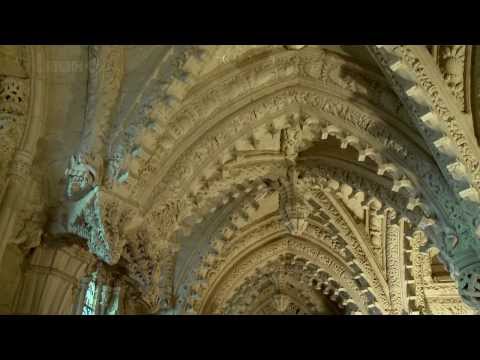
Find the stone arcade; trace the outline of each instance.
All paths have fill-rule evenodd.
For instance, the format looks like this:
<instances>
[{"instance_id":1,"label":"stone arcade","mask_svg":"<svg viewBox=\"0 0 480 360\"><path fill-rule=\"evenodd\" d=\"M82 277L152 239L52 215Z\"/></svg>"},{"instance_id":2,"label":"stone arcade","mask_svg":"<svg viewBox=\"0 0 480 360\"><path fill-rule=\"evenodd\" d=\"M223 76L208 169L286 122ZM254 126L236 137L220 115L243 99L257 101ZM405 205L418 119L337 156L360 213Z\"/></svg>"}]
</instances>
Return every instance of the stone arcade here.
<instances>
[{"instance_id":1,"label":"stone arcade","mask_svg":"<svg viewBox=\"0 0 480 360\"><path fill-rule=\"evenodd\" d=\"M480 47L459 45L439 46L380 45L372 46L0 46L0 314L274 314L475 314L480 306Z\"/></svg>"}]
</instances>

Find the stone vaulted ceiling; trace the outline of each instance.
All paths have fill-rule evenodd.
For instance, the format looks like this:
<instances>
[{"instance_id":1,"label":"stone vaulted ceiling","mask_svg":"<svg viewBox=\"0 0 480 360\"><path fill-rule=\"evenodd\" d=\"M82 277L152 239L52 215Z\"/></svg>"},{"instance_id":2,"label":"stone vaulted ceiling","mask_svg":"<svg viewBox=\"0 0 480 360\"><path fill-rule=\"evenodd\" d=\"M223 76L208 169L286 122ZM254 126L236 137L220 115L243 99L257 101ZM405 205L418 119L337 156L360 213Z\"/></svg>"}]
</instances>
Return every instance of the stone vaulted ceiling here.
<instances>
[{"instance_id":1,"label":"stone vaulted ceiling","mask_svg":"<svg viewBox=\"0 0 480 360\"><path fill-rule=\"evenodd\" d=\"M57 300L94 268L101 268L106 279L121 279L117 293L122 313L197 314L369 314L471 313L480 306L479 181L477 48L468 46L6 46L0 47L0 134L2 140L0 228L7 234L0 247L0 256L28 264L21 287L13 288L9 312L72 313L70 302ZM53 262L71 279L62 285L34 279L39 269ZM41 300L32 295L39 287L51 288Z\"/></svg>"}]
</instances>

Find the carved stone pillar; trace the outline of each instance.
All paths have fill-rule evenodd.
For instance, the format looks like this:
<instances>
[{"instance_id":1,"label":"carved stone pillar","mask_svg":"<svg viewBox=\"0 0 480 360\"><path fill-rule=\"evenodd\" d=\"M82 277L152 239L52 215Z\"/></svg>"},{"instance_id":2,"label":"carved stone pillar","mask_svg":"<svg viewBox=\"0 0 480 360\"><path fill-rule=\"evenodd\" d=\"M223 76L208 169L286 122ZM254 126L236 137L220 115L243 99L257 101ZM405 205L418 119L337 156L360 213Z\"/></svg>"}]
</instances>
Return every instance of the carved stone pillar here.
<instances>
[{"instance_id":1,"label":"carved stone pillar","mask_svg":"<svg viewBox=\"0 0 480 360\"><path fill-rule=\"evenodd\" d=\"M405 277L403 271L404 267L403 254L403 247L402 245L403 233L400 219L400 224L395 224L396 214L391 208L386 211L386 242L385 246L386 250L386 266L387 280L389 287L391 305L393 314L401 314L408 309L408 305L406 301L406 291L402 287L405 283Z\"/></svg>"},{"instance_id":2,"label":"carved stone pillar","mask_svg":"<svg viewBox=\"0 0 480 360\"><path fill-rule=\"evenodd\" d=\"M76 315L81 315L82 313L84 302L83 300L85 299L88 287L91 280L91 277L85 277L81 279L80 278L80 283L75 287L73 288L74 308L73 314Z\"/></svg>"},{"instance_id":3,"label":"carved stone pillar","mask_svg":"<svg viewBox=\"0 0 480 360\"><path fill-rule=\"evenodd\" d=\"M71 239L48 239L40 246L36 248L26 261L22 283L17 293L16 300L15 313L22 314L73 314L78 312L77 295L75 289L81 284L81 280L86 274L91 264L95 262L95 257L84 248L78 240Z\"/></svg>"},{"instance_id":4,"label":"carved stone pillar","mask_svg":"<svg viewBox=\"0 0 480 360\"><path fill-rule=\"evenodd\" d=\"M30 153L23 151L19 151L11 163L7 177L9 178L0 204L0 231L2 235L0 238L0 264L6 247L6 244L12 240L18 209L23 205L26 189L26 184L28 180L32 158Z\"/></svg>"},{"instance_id":5,"label":"carved stone pillar","mask_svg":"<svg viewBox=\"0 0 480 360\"><path fill-rule=\"evenodd\" d=\"M421 247L425 245L427 241L427 239L424 233L420 231L417 231L409 239L411 248L411 266L410 264L412 274L415 284L415 300L413 306L418 313L421 314L425 313L426 309L425 288L424 274L426 271L425 267L424 254L421 253Z\"/></svg>"},{"instance_id":6,"label":"carved stone pillar","mask_svg":"<svg viewBox=\"0 0 480 360\"><path fill-rule=\"evenodd\" d=\"M121 269L117 267L111 267L99 261L97 268L96 275L96 294L95 315L114 315L118 313L118 308L120 301L120 293L123 286L122 276L123 276Z\"/></svg>"},{"instance_id":7,"label":"carved stone pillar","mask_svg":"<svg viewBox=\"0 0 480 360\"><path fill-rule=\"evenodd\" d=\"M26 190L30 188L29 182L32 160L36 150L37 142L43 128L44 107L46 94L45 87L45 55L42 46L26 47L11 47L11 56L7 58L0 56L0 121L0 235L0 262L1 264L7 243L11 241L16 223L17 211L23 205Z\"/></svg>"},{"instance_id":8,"label":"carved stone pillar","mask_svg":"<svg viewBox=\"0 0 480 360\"><path fill-rule=\"evenodd\" d=\"M11 238L16 216L16 210L22 202L25 191L25 182L28 178L33 155L26 151L18 151L25 130L26 114L28 107L27 84L26 80L18 77L0 76L0 176L5 177L6 181L0 180L0 232L2 236L0 239L0 263L1 263L6 246Z\"/></svg>"},{"instance_id":9,"label":"carved stone pillar","mask_svg":"<svg viewBox=\"0 0 480 360\"><path fill-rule=\"evenodd\" d=\"M372 201L367 208L367 215L366 219L367 229L371 247L378 262L381 267L384 268L385 262L383 251L385 242L386 225L385 220L385 216L379 212L381 204L375 201Z\"/></svg>"},{"instance_id":10,"label":"carved stone pillar","mask_svg":"<svg viewBox=\"0 0 480 360\"><path fill-rule=\"evenodd\" d=\"M30 188L30 174L34 150L33 141L26 140L32 138L29 133L31 128L29 124L29 87L30 81L25 78L6 76L0 76L0 175L3 179L0 179L0 232L2 236L0 240L0 264L1 264L6 246L11 242L16 242L21 239L15 239L17 218ZM32 105L32 113L36 108Z\"/></svg>"}]
</instances>

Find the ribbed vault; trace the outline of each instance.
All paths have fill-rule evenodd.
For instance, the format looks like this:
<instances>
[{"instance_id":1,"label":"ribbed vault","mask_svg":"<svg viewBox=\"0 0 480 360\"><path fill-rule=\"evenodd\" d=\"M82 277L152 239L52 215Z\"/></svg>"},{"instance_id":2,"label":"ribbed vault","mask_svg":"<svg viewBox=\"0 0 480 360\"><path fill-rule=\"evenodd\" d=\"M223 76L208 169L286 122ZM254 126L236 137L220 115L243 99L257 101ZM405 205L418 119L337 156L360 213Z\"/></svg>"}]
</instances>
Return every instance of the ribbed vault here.
<instances>
[{"instance_id":1,"label":"ribbed vault","mask_svg":"<svg viewBox=\"0 0 480 360\"><path fill-rule=\"evenodd\" d=\"M421 49L324 46L95 46L30 52L31 66L43 59L69 58L86 66L63 80L60 75L44 74L49 87L28 118L46 118L33 126L24 118L27 83L20 80L29 76L11 64L15 77L0 80L6 90L23 96L0 98L8 117L0 124L17 121L18 127L8 129L9 138L3 147L9 158L21 161L0 189L2 196L22 171L22 152L14 156L14 147L26 142L39 179L30 200L46 210L34 240L24 241L26 231L4 211L0 220L27 249L57 241L72 250L38 249L28 260L33 280L52 255L70 265L68 281L87 280L80 272L96 268L103 285L115 288L124 312L200 314L388 314L421 313L442 303L426 301L424 288L436 297L438 287L428 274L432 265L421 252L426 245L438 247L434 265L446 264L455 277L473 255L471 240L478 238L478 205L458 172L464 167L450 162L473 151L456 144L464 152L449 153L453 145L443 125L429 132L425 128L440 123L433 112L424 111L418 88L433 83L455 109L472 116L471 130L477 129L477 82L466 84L470 64L476 64L478 54L470 48L441 46ZM65 110L58 105L72 98L72 129L66 129ZM32 77L30 92L38 98L42 81ZM459 276L463 288L471 286L470 269ZM62 83L83 84L77 97ZM36 293L37 286L26 283L20 290L26 294ZM43 129L25 137L21 134L36 126ZM417 65L423 61L439 66L439 70ZM45 289L54 288L57 280L46 280ZM451 57L467 58L461 68ZM71 303L57 300L64 313ZM38 303L30 307L52 309L47 305ZM64 281L59 294L71 288ZM13 207L15 195L9 195L9 206ZM0 172L8 175L2 164Z\"/></svg>"},{"instance_id":2,"label":"ribbed vault","mask_svg":"<svg viewBox=\"0 0 480 360\"><path fill-rule=\"evenodd\" d=\"M398 242L403 241L407 222L414 228L420 225L424 228L433 225L429 230L431 238L442 240L445 226L464 226L459 223L451 223L456 200L422 142L398 111L389 89L373 71L365 71L321 49L303 52L279 54L274 63L262 53L239 62L235 71L214 71L205 81L197 84L182 105L171 117L171 128L159 138L160 147L146 163L158 161L161 167L150 167L151 171L138 178L144 196L137 192L148 221L154 224L156 238L175 242L175 233L179 229L188 236L195 224L204 222L237 198L267 188L277 193L280 198L285 194L284 183L292 166L296 169L298 185L310 189L301 195L311 206L309 218L325 213L338 238L345 242L344 265L351 272L347 281L357 281L360 277L380 312L409 311L405 291L396 288L397 294L392 297L387 273L385 244L368 244L370 230L357 223L343 202L335 193L340 191L348 200L350 191L328 173L320 176L326 164L346 169L358 169L352 172L361 179L360 191L372 195L371 188L362 189L370 178L376 186L382 186L373 213L383 213L389 205L399 210L391 212L396 227L401 227ZM219 306L210 297L225 296L256 268L248 256L255 258L266 249L260 248L237 259L223 260L232 266L237 262L247 271L238 279L228 280L229 269L220 270L218 262L213 266L219 278L206 286L207 293L214 291L214 295L197 295L208 305L201 305L197 312L211 312ZM358 76L377 84L376 92L363 88ZM293 137L293 166L288 148L288 136ZM352 171L347 170L343 175L350 178ZM436 195L438 191L446 195L440 199ZM231 280L235 285L221 285ZM169 143L168 150L160 144ZM273 211L283 211L281 206ZM396 295L396 305L391 303ZM181 241L178 248L182 251Z\"/></svg>"}]
</instances>

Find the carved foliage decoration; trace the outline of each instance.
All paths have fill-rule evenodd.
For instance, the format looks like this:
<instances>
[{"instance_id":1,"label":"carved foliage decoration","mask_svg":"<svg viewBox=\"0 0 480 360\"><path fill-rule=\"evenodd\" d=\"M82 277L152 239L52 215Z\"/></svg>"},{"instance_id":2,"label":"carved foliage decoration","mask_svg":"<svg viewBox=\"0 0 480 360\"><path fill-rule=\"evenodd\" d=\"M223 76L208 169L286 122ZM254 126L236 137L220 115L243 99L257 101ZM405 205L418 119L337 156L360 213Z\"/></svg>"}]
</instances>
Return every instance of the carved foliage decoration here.
<instances>
[{"instance_id":1,"label":"carved foliage decoration","mask_svg":"<svg viewBox=\"0 0 480 360\"><path fill-rule=\"evenodd\" d=\"M119 260L126 240L124 232L124 229L132 218L134 214L134 208L111 194L103 190L96 186L89 191L86 195L77 201L73 200L68 202L67 230L72 233L87 240L90 251L109 264L114 264Z\"/></svg>"},{"instance_id":2,"label":"carved foliage decoration","mask_svg":"<svg viewBox=\"0 0 480 360\"><path fill-rule=\"evenodd\" d=\"M123 257L127 265L128 276L136 282L141 297L144 303L151 309L156 309L159 305L162 294L161 283L162 276L165 276L166 269L165 268L168 261L168 247L164 244L160 244L152 238L146 225L129 232L129 236L124 248Z\"/></svg>"},{"instance_id":3,"label":"carved foliage decoration","mask_svg":"<svg viewBox=\"0 0 480 360\"><path fill-rule=\"evenodd\" d=\"M29 100L28 94L29 80L21 78L5 76L0 74L0 174L2 179L4 179L12 158L18 146L26 127L26 122ZM0 194L4 182L0 179Z\"/></svg>"},{"instance_id":4,"label":"carved foliage decoration","mask_svg":"<svg viewBox=\"0 0 480 360\"><path fill-rule=\"evenodd\" d=\"M17 228L15 234L14 243L20 244L20 247L25 251L38 246L41 242L41 237L43 233L43 227L45 223L45 217L43 214L35 212L23 211L17 220Z\"/></svg>"},{"instance_id":5,"label":"carved foliage decoration","mask_svg":"<svg viewBox=\"0 0 480 360\"><path fill-rule=\"evenodd\" d=\"M458 286L459 292L466 303L471 306L475 308L480 308L480 267L477 263L463 269L458 278Z\"/></svg>"},{"instance_id":6,"label":"carved foliage decoration","mask_svg":"<svg viewBox=\"0 0 480 360\"><path fill-rule=\"evenodd\" d=\"M460 108L463 110L465 109L465 67L467 45L447 45L438 47L438 61L440 69L447 85L457 101Z\"/></svg>"}]
</instances>

